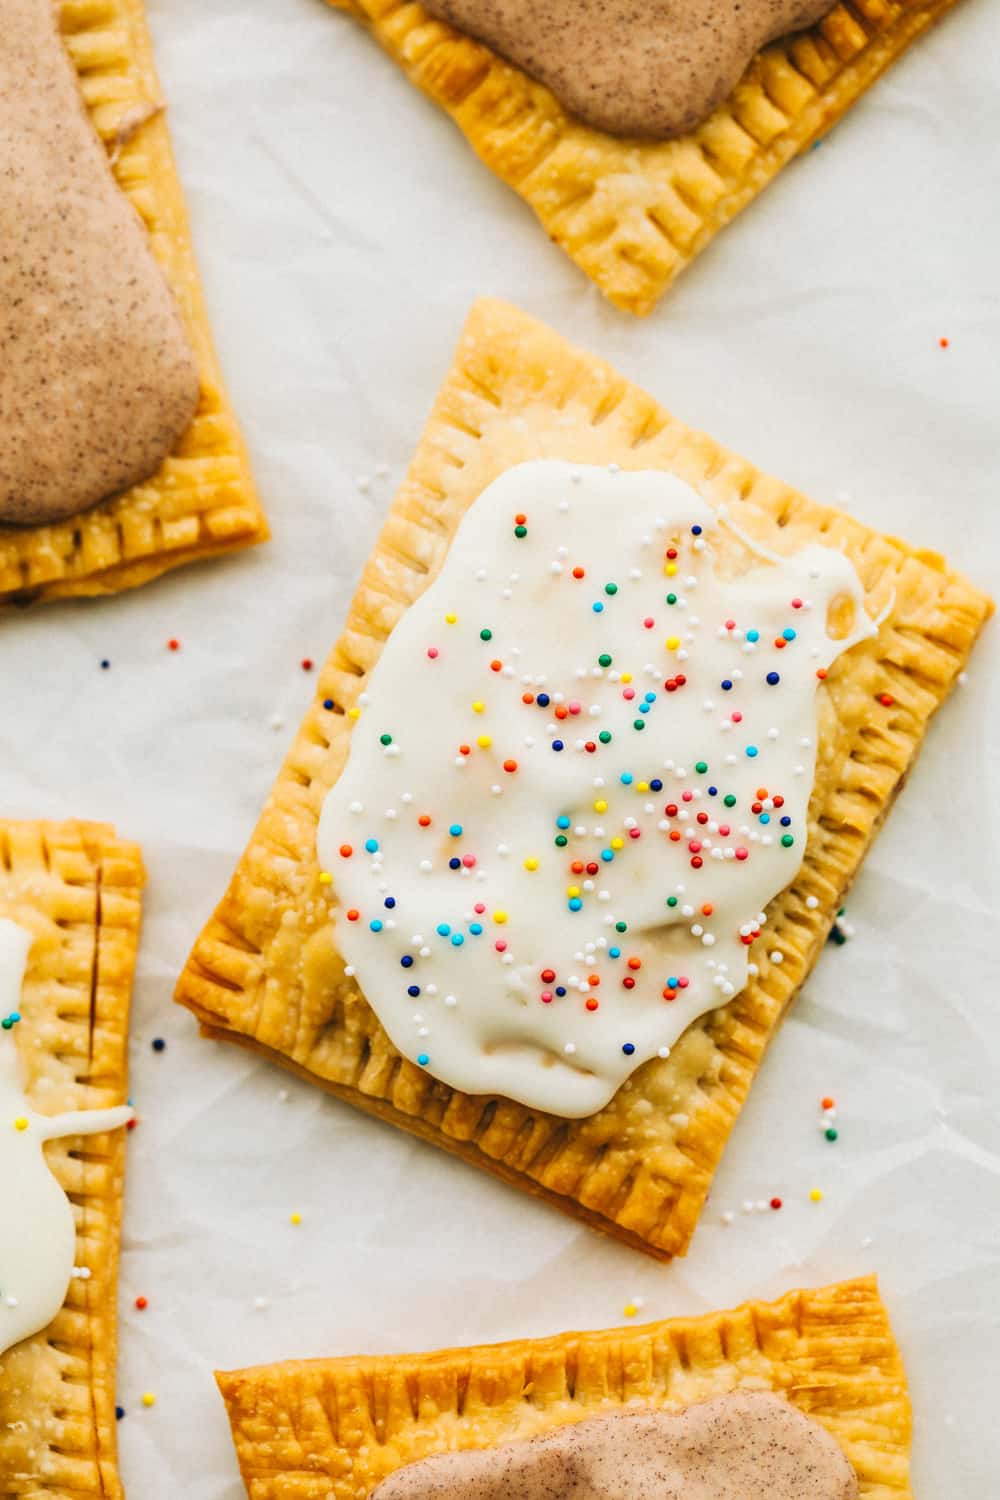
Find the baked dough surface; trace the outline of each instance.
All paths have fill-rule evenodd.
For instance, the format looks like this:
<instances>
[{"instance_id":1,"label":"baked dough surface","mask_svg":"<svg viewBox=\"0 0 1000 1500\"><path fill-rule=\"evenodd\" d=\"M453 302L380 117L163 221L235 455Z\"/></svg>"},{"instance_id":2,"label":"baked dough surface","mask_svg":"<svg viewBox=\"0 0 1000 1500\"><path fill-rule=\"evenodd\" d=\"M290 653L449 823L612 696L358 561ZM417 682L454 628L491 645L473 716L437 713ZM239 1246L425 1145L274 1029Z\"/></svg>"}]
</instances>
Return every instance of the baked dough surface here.
<instances>
[{"instance_id":1,"label":"baked dough surface","mask_svg":"<svg viewBox=\"0 0 1000 1500\"><path fill-rule=\"evenodd\" d=\"M670 142L617 138L568 116L549 90L475 40L434 19L412 0L327 0L365 23L410 79L448 112L481 159L533 209L547 232L619 308L645 316L681 270L800 152L823 135L912 41L951 8L956 0L844 0L812 28L774 43L760 52L729 99L693 131Z\"/></svg>"},{"instance_id":2,"label":"baked dough surface","mask_svg":"<svg viewBox=\"0 0 1000 1500\"><path fill-rule=\"evenodd\" d=\"M474 1163L616 1236L663 1258L685 1252L730 1131L778 1024L817 958L842 900L918 749L932 715L951 688L992 605L934 554L916 551L796 492L684 426L611 368L506 304L488 300L475 304L411 466L362 576L343 634L319 674L317 693L223 900L199 939L178 983L177 999L195 1012L206 1032L263 1052L350 1102ZM741 528L775 550L792 551L811 541L844 548L859 572L871 616L889 611L877 638L841 656L820 691L817 765L805 858L796 880L770 905L766 938L753 950L761 972L735 1000L693 1023L665 1060L654 1059L636 1071L607 1107L588 1119L565 1121L503 1099L463 1096L399 1057L352 980L346 978L315 846L321 802L347 758L352 707L396 622L438 570L462 516L484 486L512 464L537 457L673 471L713 503L727 500Z\"/></svg>"},{"instance_id":3,"label":"baked dough surface","mask_svg":"<svg viewBox=\"0 0 1000 1500\"><path fill-rule=\"evenodd\" d=\"M252 1500L363 1500L381 1480L401 1466L443 1451L483 1447L534 1436L556 1426L628 1406L663 1407L686 1405L740 1388L778 1392L831 1432L856 1470L862 1500L911 1500L909 1481L910 1410L903 1364L873 1277L820 1289L790 1292L775 1303L749 1303L732 1311L629 1328L414 1355L319 1360L278 1364L216 1375L229 1415L242 1474Z\"/></svg>"},{"instance_id":4,"label":"baked dough surface","mask_svg":"<svg viewBox=\"0 0 1000 1500\"><path fill-rule=\"evenodd\" d=\"M113 1106L126 1102L128 1017L139 930L143 868L138 846L119 840L107 824L0 821L0 913L35 934L24 984L24 1011L16 1036L30 1103L43 1114ZM126 1131L49 1142L45 1154L73 1206L77 1232L76 1264L90 1269L90 1280L71 1280L64 1307L48 1328L0 1355L0 1497L4 1500L77 1500L84 1495L121 1500L115 1432L116 1302Z\"/></svg>"},{"instance_id":5,"label":"baked dough surface","mask_svg":"<svg viewBox=\"0 0 1000 1500\"><path fill-rule=\"evenodd\" d=\"M60 0L62 31L92 120L111 157L115 175L149 230L151 247L174 292L201 369L201 392L197 412L177 450L150 479L70 520L29 528L0 527L0 607L37 600L112 593L144 583L175 566L264 540L269 530L252 479L247 453L223 386L197 274L184 200L174 164L160 88L155 71L142 0Z\"/></svg>"}]
</instances>

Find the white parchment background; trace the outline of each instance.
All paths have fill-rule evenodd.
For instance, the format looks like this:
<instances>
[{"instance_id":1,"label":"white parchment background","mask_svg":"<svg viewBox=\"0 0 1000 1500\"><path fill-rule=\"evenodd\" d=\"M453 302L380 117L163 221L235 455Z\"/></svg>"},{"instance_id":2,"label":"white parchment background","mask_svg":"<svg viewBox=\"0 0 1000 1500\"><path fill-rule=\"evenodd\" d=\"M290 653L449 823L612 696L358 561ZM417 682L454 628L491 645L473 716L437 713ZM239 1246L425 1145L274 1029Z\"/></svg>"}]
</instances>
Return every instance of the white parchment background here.
<instances>
[{"instance_id":1,"label":"white parchment background","mask_svg":"<svg viewBox=\"0 0 1000 1500\"><path fill-rule=\"evenodd\" d=\"M642 1317L703 1310L877 1268L908 1362L916 1413L915 1487L919 1500L987 1500L1000 1494L996 1392L1000 1366L1000 1009L997 998L998 638L988 631L849 899L855 939L826 953L774 1049L740 1122L688 1259L667 1269L223 1046L199 1041L192 1018L169 1002L176 971L229 875L313 686L299 659L326 653L475 294L500 293L618 364L684 418L820 499L842 503L869 523L944 552L982 586L1000 584L997 480L1000 14L990 0L968 0L720 239L644 323L612 310L359 28L314 0L151 0L159 63L217 339L275 532L271 545L106 603L45 608L3 623L0 802L6 814L104 817L144 845L150 880L133 1024L133 1087L144 1121L131 1138L122 1283L121 1436L124 1476L133 1499L236 1500L242 1491L211 1369L284 1357L417 1348L618 1323L629 1297L645 1298ZM817 1100L829 1091L841 1106L839 1143L822 1140ZM775 1194L786 1207L745 1217L740 1204Z\"/></svg>"}]
</instances>

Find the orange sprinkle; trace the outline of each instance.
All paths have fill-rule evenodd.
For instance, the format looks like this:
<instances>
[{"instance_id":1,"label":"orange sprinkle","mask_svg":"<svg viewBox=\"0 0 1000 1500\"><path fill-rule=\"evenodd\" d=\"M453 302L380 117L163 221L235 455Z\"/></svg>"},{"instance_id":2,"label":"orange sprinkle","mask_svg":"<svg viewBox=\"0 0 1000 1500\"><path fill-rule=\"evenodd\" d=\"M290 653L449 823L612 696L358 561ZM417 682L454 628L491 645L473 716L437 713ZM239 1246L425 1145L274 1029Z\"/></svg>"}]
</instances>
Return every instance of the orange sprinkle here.
<instances>
[{"instance_id":1,"label":"orange sprinkle","mask_svg":"<svg viewBox=\"0 0 1000 1500\"><path fill-rule=\"evenodd\" d=\"M575 579L582 579L585 575L585 571L582 567L578 566L573 568L572 575Z\"/></svg>"},{"instance_id":2,"label":"orange sprinkle","mask_svg":"<svg viewBox=\"0 0 1000 1500\"><path fill-rule=\"evenodd\" d=\"M418 817L418 825L425 828L431 825L431 818L428 814L423 814Z\"/></svg>"},{"instance_id":3,"label":"orange sprinkle","mask_svg":"<svg viewBox=\"0 0 1000 1500\"><path fill-rule=\"evenodd\" d=\"M831 1109L835 1107L835 1101L831 1096L826 1096L821 1101L821 1107L825 1110Z\"/></svg>"},{"instance_id":4,"label":"orange sprinkle","mask_svg":"<svg viewBox=\"0 0 1000 1500\"><path fill-rule=\"evenodd\" d=\"M949 348L950 340L946 337L940 337L939 340L939 346L943 349Z\"/></svg>"},{"instance_id":5,"label":"orange sprinkle","mask_svg":"<svg viewBox=\"0 0 1000 1500\"><path fill-rule=\"evenodd\" d=\"M503 762L503 769L509 773L515 773L518 768L518 764L516 760L508 759Z\"/></svg>"},{"instance_id":6,"label":"orange sprinkle","mask_svg":"<svg viewBox=\"0 0 1000 1500\"><path fill-rule=\"evenodd\" d=\"M714 908L711 903L704 903L701 909L702 915L708 917L713 914Z\"/></svg>"},{"instance_id":7,"label":"orange sprinkle","mask_svg":"<svg viewBox=\"0 0 1000 1500\"><path fill-rule=\"evenodd\" d=\"M826 669L821 668L816 670L816 677L821 680L825 680L828 674Z\"/></svg>"},{"instance_id":8,"label":"orange sprinkle","mask_svg":"<svg viewBox=\"0 0 1000 1500\"><path fill-rule=\"evenodd\" d=\"M353 852L353 847L349 844L345 843L340 846L339 853L344 858L349 858Z\"/></svg>"},{"instance_id":9,"label":"orange sprinkle","mask_svg":"<svg viewBox=\"0 0 1000 1500\"><path fill-rule=\"evenodd\" d=\"M893 695L886 693L882 693L879 697L879 701L881 705L887 707L892 706L895 702Z\"/></svg>"},{"instance_id":10,"label":"orange sprinkle","mask_svg":"<svg viewBox=\"0 0 1000 1500\"><path fill-rule=\"evenodd\" d=\"M135 1305L138 1310L143 1310L148 1306L148 1302L146 1296L138 1296L135 1300Z\"/></svg>"},{"instance_id":11,"label":"orange sprinkle","mask_svg":"<svg viewBox=\"0 0 1000 1500\"><path fill-rule=\"evenodd\" d=\"M594 997L590 997L586 1000L585 1005L586 1009L591 1012L596 1011L599 1007L599 1001Z\"/></svg>"}]
</instances>

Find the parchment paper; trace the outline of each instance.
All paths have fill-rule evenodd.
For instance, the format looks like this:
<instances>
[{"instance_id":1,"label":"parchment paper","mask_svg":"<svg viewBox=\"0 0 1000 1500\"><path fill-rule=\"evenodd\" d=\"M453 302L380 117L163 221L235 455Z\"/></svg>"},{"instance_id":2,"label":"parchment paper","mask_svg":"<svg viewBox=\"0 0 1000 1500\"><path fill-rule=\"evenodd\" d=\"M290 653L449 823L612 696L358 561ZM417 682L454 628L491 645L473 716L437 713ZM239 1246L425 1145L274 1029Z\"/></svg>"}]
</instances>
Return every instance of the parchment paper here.
<instances>
[{"instance_id":1,"label":"parchment paper","mask_svg":"<svg viewBox=\"0 0 1000 1500\"><path fill-rule=\"evenodd\" d=\"M644 1298L640 1319L703 1310L877 1268L909 1366L916 1415L915 1490L919 1500L985 1500L1000 1493L996 1392L1000 1366L1000 1008L997 1001L998 637L994 627L944 712L848 903L854 938L827 951L775 1047L737 1129L688 1259L666 1268L600 1237L225 1046L206 1043L169 997L179 966L230 874L313 686L299 662L327 651L475 294L500 293L617 363L683 417L806 491L947 556L982 585L997 588L998 194L1000 11L987 0L967 0L729 230L644 323L612 310L356 25L313 0L150 0L159 64L219 347L276 534L271 545L105 603L39 609L1 624L0 801L7 814L105 817L143 844L151 878L134 1013L133 1088L143 1121L131 1138L121 1291L120 1433L125 1484L135 1499L235 1500L243 1493L211 1369L286 1357L407 1349L619 1323L628 1299ZM839 1141L823 1140L818 1100L837 1098ZM781 1211L741 1208L779 1195Z\"/></svg>"}]
</instances>

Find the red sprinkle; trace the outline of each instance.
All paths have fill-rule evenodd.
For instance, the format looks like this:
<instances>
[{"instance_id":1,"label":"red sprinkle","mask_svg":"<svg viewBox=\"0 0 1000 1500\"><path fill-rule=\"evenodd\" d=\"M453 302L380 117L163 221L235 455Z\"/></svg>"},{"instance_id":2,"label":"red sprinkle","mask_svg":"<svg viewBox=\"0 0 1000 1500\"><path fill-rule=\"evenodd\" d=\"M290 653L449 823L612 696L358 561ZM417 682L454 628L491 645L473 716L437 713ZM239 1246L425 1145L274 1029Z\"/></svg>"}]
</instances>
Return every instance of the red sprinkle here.
<instances>
[{"instance_id":1,"label":"red sprinkle","mask_svg":"<svg viewBox=\"0 0 1000 1500\"><path fill-rule=\"evenodd\" d=\"M893 695L886 693L881 693L878 700L882 706L888 707L893 705L895 701Z\"/></svg>"},{"instance_id":2,"label":"red sprinkle","mask_svg":"<svg viewBox=\"0 0 1000 1500\"><path fill-rule=\"evenodd\" d=\"M347 919L353 922L359 920L359 910L352 908L346 912Z\"/></svg>"},{"instance_id":3,"label":"red sprinkle","mask_svg":"<svg viewBox=\"0 0 1000 1500\"><path fill-rule=\"evenodd\" d=\"M148 1302L146 1296L138 1296L135 1300L135 1307L139 1310L144 1310L148 1306Z\"/></svg>"},{"instance_id":4,"label":"red sprinkle","mask_svg":"<svg viewBox=\"0 0 1000 1500\"><path fill-rule=\"evenodd\" d=\"M503 762L503 768L506 773L515 773L518 768L518 763L512 759L508 759Z\"/></svg>"},{"instance_id":5,"label":"red sprinkle","mask_svg":"<svg viewBox=\"0 0 1000 1500\"><path fill-rule=\"evenodd\" d=\"M303 671L308 672L312 670L314 664L311 658L306 657L301 660L301 667Z\"/></svg>"},{"instance_id":6,"label":"red sprinkle","mask_svg":"<svg viewBox=\"0 0 1000 1500\"><path fill-rule=\"evenodd\" d=\"M770 1201L770 1206L772 1210L780 1210L782 1206L782 1198L775 1196Z\"/></svg>"}]
</instances>

